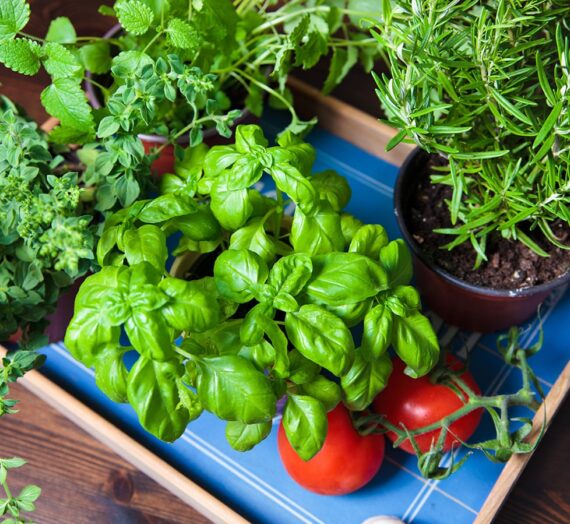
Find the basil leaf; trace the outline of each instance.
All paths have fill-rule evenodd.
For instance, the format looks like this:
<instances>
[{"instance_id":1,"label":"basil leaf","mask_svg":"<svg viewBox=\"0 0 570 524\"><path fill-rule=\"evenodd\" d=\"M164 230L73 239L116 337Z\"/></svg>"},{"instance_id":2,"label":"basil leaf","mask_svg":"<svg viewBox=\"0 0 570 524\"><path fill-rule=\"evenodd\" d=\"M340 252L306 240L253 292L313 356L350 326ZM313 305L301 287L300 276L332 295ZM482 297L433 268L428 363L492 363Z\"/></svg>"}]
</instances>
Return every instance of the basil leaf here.
<instances>
[{"instance_id":1,"label":"basil leaf","mask_svg":"<svg viewBox=\"0 0 570 524\"><path fill-rule=\"evenodd\" d=\"M439 354L439 344L435 333L428 319L420 313L417 312L406 317L393 317L394 324L392 338L392 344L397 354L407 365L405 373L414 378L426 375L433 367L437 362Z\"/></svg>"},{"instance_id":2,"label":"basil leaf","mask_svg":"<svg viewBox=\"0 0 570 524\"><path fill-rule=\"evenodd\" d=\"M163 272L168 255L164 233L157 226L149 225L145 225L135 230L130 230L126 231L123 237L125 255L128 261L131 266L144 261L148 262L154 266L159 272Z\"/></svg>"},{"instance_id":3,"label":"basil leaf","mask_svg":"<svg viewBox=\"0 0 570 524\"><path fill-rule=\"evenodd\" d=\"M357 230L350 244L349 251L363 254L375 260L378 260L382 248L388 245L389 241L386 230L381 225L364 225Z\"/></svg>"},{"instance_id":4,"label":"basil leaf","mask_svg":"<svg viewBox=\"0 0 570 524\"><path fill-rule=\"evenodd\" d=\"M300 253L305 253L313 255L344 250L344 239L342 233L340 218L338 214L331 210L321 210L311 216L307 215L299 208L297 208L294 215L290 238L291 243L295 250Z\"/></svg>"},{"instance_id":5,"label":"basil leaf","mask_svg":"<svg viewBox=\"0 0 570 524\"><path fill-rule=\"evenodd\" d=\"M313 274L306 289L306 294L310 302L323 303L334 306L341 306L360 302L377 294L388 287L388 282L386 273L380 266L368 257L355 253L344 253L332 253L313 257Z\"/></svg>"},{"instance_id":6,"label":"basil leaf","mask_svg":"<svg viewBox=\"0 0 570 524\"><path fill-rule=\"evenodd\" d=\"M101 236L97 244L96 254L97 258L97 262L102 266L106 264L108 260L108 256L117 244L119 233L120 228L118 226L114 226L105 230Z\"/></svg>"},{"instance_id":7,"label":"basil leaf","mask_svg":"<svg viewBox=\"0 0 570 524\"><path fill-rule=\"evenodd\" d=\"M242 156L241 153L237 152L234 146L214 146L207 153L204 160L204 175L210 178L217 177L230 167Z\"/></svg>"},{"instance_id":8,"label":"basil leaf","mask_svg":"<svg viewBox=\"0 0 570 524\"><path fill-rule=\"evenodd\" d=\"M262 149L268 147L268 141L265 137L263 131L259 125L241 125L236 129L235 140L235 147L238 152L242 153L250 153L254 152L260 148Z\"/></svg>"},{"instance_id":9,"label":"basil leaf","mask_svg":"<svg viewBox=\"0 0 570 524\"><path fill-rule=\"evenodd\" d=\"M286 293L293 296L298 295L305 286L311 276L313 265L310 257L304 254L293 254L281 258L272 266L269 276L269 283L274 286L277 291L281 293Z\"/></svg>"},{"instance_id":10,"label":"basil leaf","mask_svg":"<svg viewBox=\"0 0 570 524\"><path fill-rule=\"evenodd\" d=\"M240 339L240 332L241 320L230 320L204 332L200 333L192 333L191 337L185 338L182 343L182 348L193 354L200 355L209 355L213 356L232 355L238 354L244 347Z\"/></svg>"},{"instance_id":11,"label":"basil leaf","mask_svg":"<svg viewBox=\"0 0 570 524\"><path fill-rule=\"evenodd\" d=\"M138 215L138 219L143 222L153 224L167 221L172 218L188 215L193 213L197 210L197 205L193 199L184 195L180 195L173 193L169 193L156 197L147 203Z\"/></svg>"},{"instance_id":12,"label":"basil leaf","mask_svg":"<svg viewBox=\"0 0 570 524\"><path fill-rule=\"evenodd\" d=\"M275 182L276 186L293 200L303 212L309 214L314 212L316 204L318 200L318 194L315 188L309 180L295 167L286 163L279 162L275 162L271 168L270 173Z\"/></svg>"},{"instance_id":13,"label":"basil leaf","mask_svg":"<svg viewBox=\"0 0 570 524\"><path fill-rule=\"evenodd\" d=\"M321 372L321 367L312 361L303 356L300 352L295 349L288 353L289 363L289 380L296 384L300 385L311 381Z\"/></svg>"},{"instance_id":14,"label":"basil leaf","mask_svg":"<svg viewBox=\"0 0 570 524\"><path fill-rule=\"evenodd\" d=\"M172 347L171 333L163 316L147 311L135 310L127 320L125 326L125 330L130 342L137 351L147 358L158 361L165 361L171 359L176 355Z\"/></svg>"},{"instance_id":15,"label":"basil leaf","mask_svg":"<svg viewBox=\"0 0 570 524\"><path fill-rule=\"evenodd\" d=\"M171 300L160 310L169 326L181 331L203 332L217 325L220 321L220 308L215 294L208 294L204 291L203 286L195 281L189 281L168 277L160 282L159 287Z\"/></svg>"},{"instance_id":16,"label":"basil leaf","mask_svg":"<svg viewBox=\"0 0 570 524\"><path fill-rule=\"evenodd\" d=\"M312 184L318 192L319 198L327 200L333 210L337 212L341 211L348 203L351 197L351 189L346 179L333 170L327 170L313 175L311 179Z\"/></svg>"},{"instance_id":17,"label":"basil leaf","mask_svg":"<svg viewBox=\"0 0 570 524\"><path fill-rule=\"evenodd\" d=\"M268 274L268 270L267 266L261 257L255 253L245 250L228 250L219 255L214 266L214 276L217 287L221 295L238 303L245 303L251 300L259 287L258 284L262 284L266 281Z\"/></svg>"},{"instance_id":18,"label":"basil leaf","mask_svg":"<svg viewBox=\"0 0 570 524\"><path fill-rule=\"evenodd\" d=\"M320 451L324 443L328 428L328 423L325 406L318 400L309 396L291 394L288 397L284 411L282 421L286 436L292 446L300 457L304 460L308 460Z\"/></svg>"},{"instance_id":19,"label":"basil leaf","mask_svg":"<svg viewBox=\"0 0 570 524\"><path fill-rule=\"evenodd\" d=\"M360 411L366 409L372 402L377 395L386 385L392 370L392 364L389 355L386 353L379 358L369 361L361 351L357 351L355 355L354 362L347 374L341 380L341 384L344 394L346 403L351 410Z\"/></svg>"},{"instance_id":20,"label":"basil leaf","mask_svg":"<svg viewBox=\"0 0 570 524\"><path fill-rule=\"evenodd\" d=\"M342 234L344 239L345 245L349 245L353 238L357 232L363 225L361 221L349 214L343 213L341 216L341 226Z\"/></svg>"},{"instance_id":21,"label":"basil leaf","mask_svg":"<svg viewBox=\"0 0 570 524\"><path fill-rule=\"evenodd\" d=\"M230 239L230 249L245 249L256 253L264 260L269 263L274 260L276 253L276 245L274 239L268 236L264 227L264 221L259 218L252 220L245 226L233 233Z\"/></svg>"},{"instance_id":22,"label":"basil leaf","mask_svg":"<svg viewBox=\"0 0 570 524\"><path fill-rule=\"evenodd\" d=\"M275 414L276 404L276 398L269 379L259 371L247 360L238 356L228 355L226 356L200 358L197 362L199 370L196 380L196 386L198 395L205 408L224 420L236 420L249 424L270 421Z\"/></svg>"},{"instance_id":23,"label":"basil leaf","mask_svg":"<svg viewBox=\"0 0 570 524\"><path fill-rule=\"evenodd\" d=\"M266 422L254 424L245 424L239 421L229 421L226 426L226 437L229 443L235 450L243 452L247 451L251 449L266 438L270 434L272 427L272 422Z\"/></svg>"},{"instance_id":24,"label":"basil leaf","mask_svg":"<svg viewBox=\"0 0 570 524\"><path fill-rule=\"evenodd\" d=\"M369 361L378 358L388 350L392 337L393 318L390 310L383 305L379 304L370 310L367 314L364 320L364 328L361 345L361 350L363 354Z\"/></svg>"},{"instance_id":25,"label":"basil leaf","mask_svg":"<svg viewBox=\"0 0 570 524\"><path fill-rule=\"evenodd\" d=\"M321 402L325 408L327 412L335 408L336 406L341 400L342 395L340 386L336 383L327 379L321 375L317 375L312 381L304 383L298 390L304 394L315 398Z\"/></svg>"},{"instance_id":26,"label":"basil leaf","mask_svg":"<svg viewBox=\"0 0 570 524\"><path fill-rule=\"evenodd\" d=\"M347 370L351 364L352 352L354 348L354 343L350 332L342 320L317 305L303 305L297 313L286 313L285 325L288 337L291 343L307 358L330 371L337 376L342 376Z\"/></svg>"},{"instance_id":27,"label":"basil leaf","mask_svg":"<svg viewBox=\"0 0 570 524\"><path fill-rule=\"evenodd\" d=\"M128 375L127 395L130 403L137 413L141 425L148 431L160 439L165 441L172 442L182 435L189 421L188 411L181 403L176 380L183 375L184 369L182 365L173 361L157 362L141 356L135 363Z\"/></svg>"},{"instance_id":28,"label":"basil leaf","mask_svg":"<svg viewBox=\"0 0 570 524\"><path fill-rule=\"evenodd\" d=\"M177 380L177 384L178 394L180 398L180 404L186 408L188 412L189 422L190 422L196 419L201 415L203 411L203 407L196 393L192 390L187 387L182 380Z\"/></svg>"},{"instance_id":29,"label":"basil leaf","mask_svg":"<svg viewBox=\"0 0 570 524\"><path fill-rule=\"evenodd\" d=\"M263 316L258 320L263 330L270 340L274 351L273 368L274 375L280 378L286 378L289 374L288 341L278 324L272 319L267 316Z\"/></svg>"},{"instance_id":30,"label":"basil leaf","mask_svg":"<svg viewBox=\"0 0 570 524\"><path fill-rule=\"evenodd\" d=\"M169 226L175 227L182 232L185 236L192 240L197 242L210 241L218 241L221 237L222 232L220 225L209 206L200 204L192 214L175 218L169 221Z\"/></svg>"},{"instance_id":31,"label":"basil leaf","mask_svg":"<svg viewBox=\"0 0 570 524\"><path fill-rule=\"evenodd\" d=\"M111 400L122 403L127 402L127 379L128 373L123 360L125 349L120 346L106 346L102 351L97 354L95 368L95 376L97 387L103 391Z\"/></svg>"},{"instance_id":32,"label":"basil leaf","mask_svg":"<svg viewBox=\"0 0 570 524\"><path fill-rule=\"evenodd\" d=\"M268 311L273 309L265 303L261 303L254 306L246 315L240 329L240 337L243 343L248 346L253 346L261 343L264 336L264 331L261 323L261 319L267 316L270 311Z\"/></svg>"},{"instance_id":33,"label":"basil leaf","mask_svg":"<svg viewBox=\"0 0 570 524\"><path fill-rule=\"evenodd\" d=\"M120 328L117 326L112 326L106 323L105 312L98 307L93 308L83 307L78 307L76 301L76 311L70 322L66 331L64 343L66 347L74 357L85 365L90 367L94 365L97 354L107 345L118 344L120 336Z\"/></svg>"},{"instance_id":34,"label":"basil leaf","mask_svg":"<svg viewBox=\"0 0 570 524\"><path fill-rule=\"evenodd\" d=\"M243 226L250 217L253 211L253 207L249 199L247 188L236 191L219 191L213 190L211 196L211 207L212 211L219 222L225 229L232 230L236 230Z\"/></svg>"},{"instance_id":35,"label":"basil leaf","mask_svg":"<svg viewBox=\"0 0 570 524\"><path fill-rule=\"evenodd\" d=\"M333 306L325 304L321 305L327 310L343 320L347 327L351 328L359 324L365 317L372 303L372 297L361 302L352 304L347 304L339 306Z\"/></svg>"},{"instance_id":36,"label":"basil leaf","mask_svg":"<svg viewBox=\"0 0 570 524\"><path fill-rule=\"evenodd\" d=\"M381 266L385 269L388 275L391 286L394 287L401 285L407 285L411 281L413 274L413 267L411 255L407 247L402 239L396 239L381 249L379 258Z\"/></svg>"}]
</instances>

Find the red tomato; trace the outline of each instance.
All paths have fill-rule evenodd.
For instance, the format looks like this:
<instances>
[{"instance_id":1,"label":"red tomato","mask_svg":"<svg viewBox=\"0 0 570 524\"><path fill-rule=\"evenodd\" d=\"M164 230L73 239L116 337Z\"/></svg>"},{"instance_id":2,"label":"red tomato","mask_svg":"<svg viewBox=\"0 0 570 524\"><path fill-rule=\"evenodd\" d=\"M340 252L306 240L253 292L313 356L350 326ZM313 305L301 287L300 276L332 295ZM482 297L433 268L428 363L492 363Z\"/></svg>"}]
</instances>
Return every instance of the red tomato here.
<instances>
[{"instance_id":1,"label":"red tomato","mask_svg":"<svg viewBox=\"0 0 570 524\"><path fill-rule=\"evenodd\" d=\"M381 466L384 455L384 435L376 434L362 436L354 429L349 413L343 405L339 404L335 409L328 413L328 432L323 447L314 457L307 461L300 458L288 441L282 422L279 428L278 435L278 448L283 463L290 476L303 487L318 494L329 495L341 495L353 492L367 484L375 475Z\"/></svg>"},{"instance_id":2,"label":"red tomato","mask_svg":"<svg viewBox=\"0 0 570 524\"><path fill-rule=\"evenodd\" d=\"M428 375L415 380L404 373L405 365L400 359L394 359L393 371L387 386L375 399L373 405L375 411L385 416L389 422L395 425L404 424L408 430L412 430L426 426L438 421L461 408L465 403L467 395L462 399L451 389L444 385L431 383ZM458 441L451 433L455 434L461 441L466 441L475 431L482 415L482 408L471 412L452 423L444 444L444 450L449 452ZM415 437L421 452L427 452L430 448L432 441L436 442L441 430L435 430ZM480 390L472 375L466 371L460 377L476 394L480 394ZM457 358L450 356L447 361L451 369L459 369L461 363ZM405 451L414 454L414 450L408 438L399 447ZM388 432L387 436L393 441L398 437L392 432Z\"/></svg>"}]
</instances>

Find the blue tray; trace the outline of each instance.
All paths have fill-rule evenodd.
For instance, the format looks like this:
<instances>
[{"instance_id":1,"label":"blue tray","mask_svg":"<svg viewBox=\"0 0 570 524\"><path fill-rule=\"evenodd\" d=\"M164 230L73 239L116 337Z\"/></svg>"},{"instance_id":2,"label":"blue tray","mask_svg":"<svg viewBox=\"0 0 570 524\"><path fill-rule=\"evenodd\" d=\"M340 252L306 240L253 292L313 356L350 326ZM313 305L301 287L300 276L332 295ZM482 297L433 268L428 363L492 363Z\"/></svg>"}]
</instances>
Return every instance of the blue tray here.
<instances>
[{"instance_id":1,"label":"blue tray","mask_svg":"<svg viewBox=\"0 0 570 524\"><path fill-rule=\"evenodd\" d=\"M327 524L357 524L374 515L394 515L416 524L439 523L461 524L473 522L504 466L491 463L480 454L473 455L458 473L443 481L427 481L419 475L414 457L398 450L389 449L380 472L368 486L354 494L335 497L319 496L306 491L289 478L280 461L276 447L276 431L252 451L245 453L236 452L226 443L223 423L206 413L190 425L182 437L173 444L163 443L144 431L130 406L113 403L96 388L93 373L72 358L61 343L43 348L48 358L42 372L246 518L254 522L273 524L297 522ZM316 171L331 167L346 176L352 186L353 196L348 210L365 222L383 224L392 238L399 236L392 209L392 190L398 169L319 128L308 136L318 152ZM470 350L472 372L485 393L513 391L520 386L520 376L505 365L495 348L496 337L461 332L443 325L436 317L432 318L442 342L452 344L460 354ZM570 347L565 341L565 325L570 317L570 294L564 289L549 298L541 311L545 335L543 350L530 361L547 393L570 357ZM539 320L535 319L523 327L523 343L532 344L539 334ZM263 123L267 133L272 134L283 127L281 114L273 114ZM491 423L486 416L474 438L483 439L490 435Z\"/></svg>"}]
</instances>

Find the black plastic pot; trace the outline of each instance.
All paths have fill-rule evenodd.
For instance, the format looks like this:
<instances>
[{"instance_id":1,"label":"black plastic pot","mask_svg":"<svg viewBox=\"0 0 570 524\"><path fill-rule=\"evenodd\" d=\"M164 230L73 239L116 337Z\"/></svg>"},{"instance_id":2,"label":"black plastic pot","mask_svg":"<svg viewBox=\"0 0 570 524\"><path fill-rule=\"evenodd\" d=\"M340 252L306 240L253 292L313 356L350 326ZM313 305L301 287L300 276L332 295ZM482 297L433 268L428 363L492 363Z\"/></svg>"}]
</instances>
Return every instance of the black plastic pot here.
<instances>
[{"instance_id":1,"label":"black plastic pot","mask_svg":"<svg viewBox=\"0 0 570 524\"><path fill-rule=\"evenodd\" d=\"M427 257L413 237L408 227L410 203L417 188L419 174L423 172L423 167L429 155L417 147L407 158L400 170L394 194L395 213L403 237L409 245L413 254L415 274L420 292L426 305L442 318L447 323L469 331L488 332L502 330L521 323L533 316L542 302L549 296L552 291L570 282L570 272L550 282L536 286L514 290L500 290L472 285L465 282L447 272L435 264Z\"/></svg>"}]
</instances>

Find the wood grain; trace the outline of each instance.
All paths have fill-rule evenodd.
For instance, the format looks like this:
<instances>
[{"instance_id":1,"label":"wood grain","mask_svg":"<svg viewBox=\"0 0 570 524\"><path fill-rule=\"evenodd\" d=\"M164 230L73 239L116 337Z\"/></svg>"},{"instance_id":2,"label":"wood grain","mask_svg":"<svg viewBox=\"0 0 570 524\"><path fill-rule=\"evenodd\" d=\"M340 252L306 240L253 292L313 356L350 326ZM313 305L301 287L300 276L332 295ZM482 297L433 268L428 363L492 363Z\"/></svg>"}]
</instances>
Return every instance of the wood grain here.
<instances>
[{"instance_id":1,"label":"wood grain","mask_svg":"<svg viewBox=\"0 0 570 524\"><path fill-rule=\"evenodd\" d=\"M20 456L28 460L28 465L10 474L10 485L17 491L30 482L39 484L43 489L34 517L39 524L84 524L187 523L206 524L210 521L170 493L129 463L123 460L108 447L94 439L19 384L12 387L11 397L19 399L20 414L3 417L0 422L0 456Z\"/></svg>"}]
</instances>

